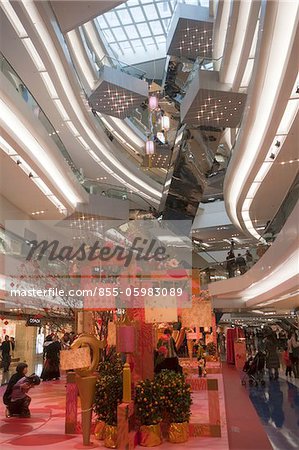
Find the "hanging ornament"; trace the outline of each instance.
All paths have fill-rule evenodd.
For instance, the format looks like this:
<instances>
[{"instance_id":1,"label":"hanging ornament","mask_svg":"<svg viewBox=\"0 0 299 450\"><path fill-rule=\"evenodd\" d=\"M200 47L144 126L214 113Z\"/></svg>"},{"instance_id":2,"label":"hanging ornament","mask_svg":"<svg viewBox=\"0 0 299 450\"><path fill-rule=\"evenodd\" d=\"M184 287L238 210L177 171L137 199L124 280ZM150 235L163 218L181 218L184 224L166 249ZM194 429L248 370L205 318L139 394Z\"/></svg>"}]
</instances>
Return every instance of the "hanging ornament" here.
<instances>
[{"instance_id":1,"label":"hanging ornament","mask_svg":"<svg viewBox=\"0 0 299 450\"><path fill-rule=\"evenodd\" d=\"M10 323L6 320L5 322L4 320L4 324L7 325Z\"/></svg>"},{"instance_id":2,"label":"hanging ornament","mask_svg":"<svg viewBox=\"0 0 299 450\"><path fill-rule=\"evenodd\" d=\"M158 105L158 98L155 96L150 96L149 99L149 109L152 111L156 109L157 109Z\"/></svg>"},{"instance_id":3,"label":"hanging ornament","mask_svg":"<svg viewBox=\"0 0 299 450\"><path fill-rule=\"evenodd\" d=\"M145 151L147 155L153 155L155 151L155 145L153 141L149 140L146 141Z\"/></svg>"},{"instance_id":4,"label":"hanging ornament","mask_svg":"<svg viewBox=\"0 0 299 450\"><path fill-rule=\"evenodd\" d=\"M170 127L170 120L168 116L164 115L163 117L162 115L161 125L163 130L168 131Z\"/></svg>"}]
</instances>

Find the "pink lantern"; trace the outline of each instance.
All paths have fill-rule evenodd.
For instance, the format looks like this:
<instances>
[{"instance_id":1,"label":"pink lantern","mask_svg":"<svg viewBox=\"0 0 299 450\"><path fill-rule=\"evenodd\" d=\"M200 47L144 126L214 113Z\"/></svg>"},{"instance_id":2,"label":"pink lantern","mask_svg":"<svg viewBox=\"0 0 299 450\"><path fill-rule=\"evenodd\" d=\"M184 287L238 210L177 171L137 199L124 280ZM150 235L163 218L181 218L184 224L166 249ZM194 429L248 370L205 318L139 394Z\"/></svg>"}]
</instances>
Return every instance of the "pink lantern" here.
<instances>
[{"instance_id":1,"label":"pink lantern","mask_svg":"<svg viewBox=\"0 0 299 450\"><path fill-rule=\"evenodd\" d=\"M135 349L135 327L132 325L120 325L118 328L118 351L121 353L134 353Z\"/></svg>"},{"instance_id":2,"label":"pink lantern","mask_svg":"<svg viewBox=\"0 0 299 450\"><path fill-rule=\"evenodd\" d=\"M161 125L163 130L168 131L170 127L170 120L168 116L164 115L163 117L162 115Z\"/></svg>"},{"instance_id":3,"label":"pink lantern","mask_svg":"<svg viewBox=\"0 0 299 450\"><path fill-rule=\"evenodd\" d=\"M155 151L155 146L153 141L149 140L146 141L145 151L147 155L153 155Z\"/></svg>"},{"instance_id":4,"label":"pink lantern","mask_svg":"<svg viewBox=\"0 0 299 450\"><path fill-rule=\"evenodd\" d=\"M151 110L155 110L158 106L158 98L155 96L150 96L149 99L149 109Z\"/></svg>"}]
</instances>

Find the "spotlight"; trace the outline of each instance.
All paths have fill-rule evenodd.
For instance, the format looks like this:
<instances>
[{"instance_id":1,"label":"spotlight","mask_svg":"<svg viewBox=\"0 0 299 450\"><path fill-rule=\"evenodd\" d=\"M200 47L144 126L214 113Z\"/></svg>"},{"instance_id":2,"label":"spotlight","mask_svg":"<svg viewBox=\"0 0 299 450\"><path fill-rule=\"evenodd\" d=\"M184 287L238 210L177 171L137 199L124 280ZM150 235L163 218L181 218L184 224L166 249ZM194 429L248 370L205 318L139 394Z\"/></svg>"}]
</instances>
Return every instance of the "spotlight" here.
<instances>
[{"instance_id":1,"label":"spotlight","mask_svg":"<svg viewBox=\"0 0 299 450\"><path fill-rule=\"evenodd\" d=\"M269 157L270 159L274 160L275 158L275 154L272 152Z\"/></svg>"}]
</instances>

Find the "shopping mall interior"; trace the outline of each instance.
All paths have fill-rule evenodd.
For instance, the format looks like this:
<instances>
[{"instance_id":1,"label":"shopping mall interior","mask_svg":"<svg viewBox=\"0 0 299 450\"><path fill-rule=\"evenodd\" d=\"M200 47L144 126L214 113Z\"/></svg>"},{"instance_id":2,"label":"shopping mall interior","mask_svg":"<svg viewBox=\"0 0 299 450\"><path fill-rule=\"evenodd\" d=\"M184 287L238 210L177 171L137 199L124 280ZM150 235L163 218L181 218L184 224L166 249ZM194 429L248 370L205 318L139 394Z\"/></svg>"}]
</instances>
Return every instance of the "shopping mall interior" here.
<instances>
[{"instance_id":1,"label":"shopping mall interior","mask_svg":"<svg viewBox=\"0 0 299 450\"><path fill-rule=\"evenodd\" d=\"M299 0L1 0L0 37L1 56L0 161L0 437L1 449L62 450L92 448L130 450L141 448L227 450L291 450L299 448L299 153L298 148L299 64Z\"/></svg>"}]
</instances>

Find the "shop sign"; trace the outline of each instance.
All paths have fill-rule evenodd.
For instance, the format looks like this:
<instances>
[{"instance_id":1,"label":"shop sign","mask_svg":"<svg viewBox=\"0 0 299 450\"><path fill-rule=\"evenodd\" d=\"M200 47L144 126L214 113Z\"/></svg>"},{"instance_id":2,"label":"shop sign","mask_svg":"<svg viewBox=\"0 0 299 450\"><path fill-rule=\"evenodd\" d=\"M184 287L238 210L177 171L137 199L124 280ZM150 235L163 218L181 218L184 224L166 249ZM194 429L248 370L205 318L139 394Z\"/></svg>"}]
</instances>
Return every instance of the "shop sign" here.
<instances>
[{"instance_id":1,"label":"shop sign","mask_svg":"<svg viewBox=\"0 0 299 450\"><path fill-rule=\"evenodd\" d=\"M37 327L41 326L41 319L39 318L33 317L29 317L27 320L27 321L26 325L29 326L37 326Z\"/></svg>"}]
</instances>

